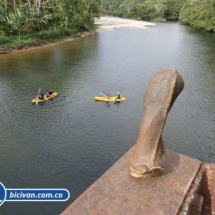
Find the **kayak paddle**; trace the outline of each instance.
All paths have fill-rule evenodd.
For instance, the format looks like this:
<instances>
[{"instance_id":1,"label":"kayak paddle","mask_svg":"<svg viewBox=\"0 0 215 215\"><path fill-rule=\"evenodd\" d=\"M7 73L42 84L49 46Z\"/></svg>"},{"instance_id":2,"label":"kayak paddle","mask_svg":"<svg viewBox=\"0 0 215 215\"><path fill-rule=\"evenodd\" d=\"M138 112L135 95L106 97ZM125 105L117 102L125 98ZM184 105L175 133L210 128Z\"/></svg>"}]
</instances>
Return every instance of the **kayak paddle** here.
<instances>
[{"instance_id":1,"label":"kayak paddle","mask_svg":"<svg viewBox=\"0 0 215 215\"><path fill-rule=\"evenodd\" d=\"M39 93L41 92L41 88L39 88L38 91L38 98L39 100ZM38 100L37 100L36 105L38 104Z\"/></svg>"}]
</instances>

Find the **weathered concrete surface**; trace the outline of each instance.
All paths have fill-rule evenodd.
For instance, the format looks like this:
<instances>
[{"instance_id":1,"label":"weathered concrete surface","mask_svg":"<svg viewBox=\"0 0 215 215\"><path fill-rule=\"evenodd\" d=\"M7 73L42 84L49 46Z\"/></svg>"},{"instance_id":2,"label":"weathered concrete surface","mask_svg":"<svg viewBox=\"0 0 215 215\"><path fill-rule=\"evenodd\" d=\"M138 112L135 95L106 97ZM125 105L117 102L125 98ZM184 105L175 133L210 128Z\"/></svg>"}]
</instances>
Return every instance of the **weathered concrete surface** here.
<instances>
[{"instance_id":1,"label":"weathered concrete surface","mask_svg":"<svg viewBox=\"0 0 215 215\"><path fill-rule=\"evenodd\" d=\"M205 215L207 214L202 214L202 211L204 200L205 197L200 194L199 191L200 188L202 183L203 175L203 174L205 170L202 164L201 166L192 183L192 184L187 192L179 213L176 215Z\"/></svg>"},{"instance_id":2,"label":"weathered concrete surface","mask_svg":"<svg viewBox=\"0 0 215 215\"><path fill-rule=\"evenodd\" d=\"M167 162L167 167L165 170L163 175L159 177L147 178L135 178L130 175L129 168L129 159L131 155L131 149L116 163L106 172L91 186L69 206L66 210L61 213L61 215L175 215L179 212L188 191L201 165L201 161L167 150L166 154Z\"/></svg>"},{"instance_id":3,"label":"weathered concrete surface","mask_svg":"<svg viewBox=\"0 0 215 215\"><path fill-rule=\"evenodd\" d=\"M204 171L202 179L200 188L198 193L203 196L204 196L204 202L202 211L202 215L215 215L215 164L209 163L205 163L203 166L205 171Z\"/></svg>"},{"instance_id":4,"label":"weathered concrete surface","mask_svg":"<svg viewBox=\"0 0 215 215\"><path fill-rule=\"evenodd\" d=\"M165 168L166 164L165 149L162 137L162 133L166 120L168 113L173 105L174 102L180 93L183 89L184 85L184 81L180 75L176 70L172 69L166 69L156 73L153 77L152 77L147 85L144 96L144 111L142 121L140 126L139 133L136 144L132 153L130 161L130 172L132 176L145 178L146 177L150 177L161 174Z\"/></svg>"}]
</instances>

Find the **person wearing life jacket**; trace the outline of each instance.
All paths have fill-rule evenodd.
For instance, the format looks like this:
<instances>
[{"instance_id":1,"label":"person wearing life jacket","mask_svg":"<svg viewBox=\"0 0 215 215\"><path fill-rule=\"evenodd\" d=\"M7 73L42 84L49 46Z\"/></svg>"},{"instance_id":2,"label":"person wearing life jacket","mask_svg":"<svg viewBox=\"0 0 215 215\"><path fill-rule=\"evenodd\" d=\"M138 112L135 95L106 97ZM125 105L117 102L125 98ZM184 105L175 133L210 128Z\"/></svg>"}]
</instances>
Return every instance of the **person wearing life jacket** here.
<instances>
[{"instance_id":1,"label":"person wearing life jacket","mask_svg":"<svg viewBox=\"0 0 215 215\"><path fill-rule=\"evenodd\" d=\"M110 93L108 92L106 92L104 96L105 98L110 99Z\"/></svg>"},{"instance_id":2,"label":"person wearing life jacket","mask_svg":"<svg viewBox=\"0 0 215 215\"><path fill-rule=\"evenodd\" d=\"M52 96L53 92L52 88L51 90L48 91L46 95L48 97Z\"/></svg>"},{"instance_id":3,"label":"person wearing life jacket","mask_svg":"<svg viewBox=\"0 0 215 215\"><path fill-rule=\"evenodd\" d=\"M121 98L120 93L121 92L117 92L116 99L116 100Z\"/></svg>"},{"instance_id":4,"label":"person wearing life jacket","mask_svg":"<svg viewBox=\"0 0 215 215\"><path fill-rule=\"evenodd\" d=\"M44 94L43 93L39 93L39 97L38 95L39 100L44 100Z\"/></svg>"}]
</instances>

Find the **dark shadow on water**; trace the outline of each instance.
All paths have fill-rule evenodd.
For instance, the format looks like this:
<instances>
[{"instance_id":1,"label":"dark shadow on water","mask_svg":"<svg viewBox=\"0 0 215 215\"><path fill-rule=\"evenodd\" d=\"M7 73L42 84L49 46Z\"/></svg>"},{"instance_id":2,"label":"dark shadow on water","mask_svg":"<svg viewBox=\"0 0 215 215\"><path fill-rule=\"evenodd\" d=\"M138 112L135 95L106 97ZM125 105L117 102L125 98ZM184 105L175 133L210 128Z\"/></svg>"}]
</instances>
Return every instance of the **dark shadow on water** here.
<instances>
[{"instance_id":1,"label":"dark shadow on water","mask_svg":"<svg viewBox=\"0 0 215 215\"><path fill-rule=\"evenodd\" d=\"M110 102L106 102L105 105L107 108L110 108L111 105Z\"/></svg>"},{"instance_id":2,"label":"dark shadow on water","mask_svg":"<svg viewBox=\"0 0 215 215\"><path fill-rule=\"evenodd\" d=\"M112 103L117 106L119 106L121 102L117 101L116 102L106 102L105 106L108 108L112 107L111 106L111 103Z\"/></svg>"}]
</instances>

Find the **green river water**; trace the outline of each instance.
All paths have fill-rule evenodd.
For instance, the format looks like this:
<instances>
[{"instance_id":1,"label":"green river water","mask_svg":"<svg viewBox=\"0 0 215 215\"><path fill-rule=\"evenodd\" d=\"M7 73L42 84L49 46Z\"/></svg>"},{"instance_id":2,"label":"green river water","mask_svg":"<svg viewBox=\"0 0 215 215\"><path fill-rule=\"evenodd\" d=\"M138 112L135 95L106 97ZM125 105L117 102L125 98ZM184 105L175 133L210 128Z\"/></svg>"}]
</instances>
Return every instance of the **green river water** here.
<instances>
[{"instance_id":1,"label":"green river water","mask_svg":"<svg viewBox=\"0 0 215 215\"><path fill-rule=\"evenodd\" d=\"M53 46L24 51L0 56L0 180L6 188L64 188L70 191L70 199L65 202L5 202L0 208L0 215L40 215L59 214L135 144L143 111L143 95L147 83L156 72L168 68L174 68L181 74L185 83L184 89L177 99L168 116L163 135L164 142L166 147L180 153L208 162L215 162L215 35L197 31L190 27L181 25L177 23L156 23L155 27L144 29L134 29L122 28L93 34L87 37ZM105 91L115 94L118 90L127 100L118 104L95 102L94 97ZM45 94L50 88L59 93L58 97L51 101L36 105L31 105L31 99L36 98L39 86Z\"/></svg>"}]
</instances>

